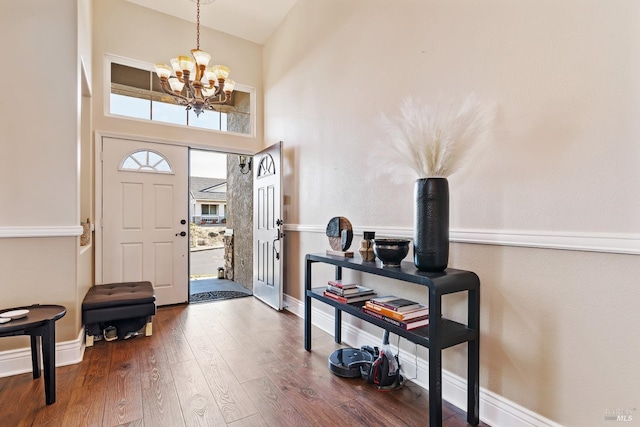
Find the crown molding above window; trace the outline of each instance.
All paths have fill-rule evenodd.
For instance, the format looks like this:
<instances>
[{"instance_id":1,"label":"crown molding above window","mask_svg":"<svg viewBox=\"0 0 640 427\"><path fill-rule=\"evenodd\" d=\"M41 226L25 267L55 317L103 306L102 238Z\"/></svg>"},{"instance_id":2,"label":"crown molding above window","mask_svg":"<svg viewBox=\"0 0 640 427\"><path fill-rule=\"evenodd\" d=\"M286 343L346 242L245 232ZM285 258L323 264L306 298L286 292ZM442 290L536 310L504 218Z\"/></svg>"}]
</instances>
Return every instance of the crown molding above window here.
<instances>
[{"instance_id":1,"label":"crown molding above window","mask_svg":"<svg viewBox=\"0 0 640 427\"><path fill-rule=\"evenodd\" d=\"M450 232L450 241L456 243L463 243L550 249L582 251L608 253L640 255L640 235L617 233L560 232L544 231L496 230L452 230ZM399 228L368 226L366 227L355 227L353 231L355 235L361 235L363 231L372 230L376 232L376 237L393 238L413 238L413 228ZM315 225L285 224L284 231L326 233L326 226Z\"/></svg>"},{"instance_id":2,"label":"crown molding above window","mask_svg":"<svg viewBox=\"0 0 640 427\"><path fill-rule=\"evenodd\" d=\"M0 227L0 238L20 238L43 237L76 237L81 235L83 231L82 226L70 225L72 226L49 226L19 227Z\"/></svg>"}]
</instances>

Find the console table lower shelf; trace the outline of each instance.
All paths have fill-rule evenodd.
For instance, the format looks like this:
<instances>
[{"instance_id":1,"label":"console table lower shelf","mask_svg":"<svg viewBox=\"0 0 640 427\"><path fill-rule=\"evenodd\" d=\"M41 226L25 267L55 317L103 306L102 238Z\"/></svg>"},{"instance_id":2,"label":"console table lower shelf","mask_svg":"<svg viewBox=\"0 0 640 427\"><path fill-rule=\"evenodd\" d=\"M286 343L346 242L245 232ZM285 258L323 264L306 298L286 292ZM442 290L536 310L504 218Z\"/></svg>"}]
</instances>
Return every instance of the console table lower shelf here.
<instances>
[{"instance_id":1,"label":"console table lower shelf","mask_svg":"<svg viewBox=\"0 0 640 427\"><path fill-rule=\"evenodd\" d=\"M311 351L311 304L312 298L335 307L334 339L336 343L341 343L341 318L343 312L385 329L429 350L429 425L433 427L442 427L442 350L466 342L468 346L467 387L467 423L477 426L479 422L479 280L474 273L461 270L449 269L442 273L432 274L417 271L412 264L404 263L400 269L396 268L382 267L379 263L329 256L322 254L307 254L306 259L305 284L305 347L306 351ZM370 315L362 311L363 303L345 304L322 295L326 287L311 288L311 266L318 262L336 265L335 279L342 279L342 267L409 282L427 287L429 291L429 303L430 317L439 321L431 320L428 326L411 330L406 330ZM441 295L468 291L468 321L466 325L441 316Z\"/></svg>"}]
</instances>

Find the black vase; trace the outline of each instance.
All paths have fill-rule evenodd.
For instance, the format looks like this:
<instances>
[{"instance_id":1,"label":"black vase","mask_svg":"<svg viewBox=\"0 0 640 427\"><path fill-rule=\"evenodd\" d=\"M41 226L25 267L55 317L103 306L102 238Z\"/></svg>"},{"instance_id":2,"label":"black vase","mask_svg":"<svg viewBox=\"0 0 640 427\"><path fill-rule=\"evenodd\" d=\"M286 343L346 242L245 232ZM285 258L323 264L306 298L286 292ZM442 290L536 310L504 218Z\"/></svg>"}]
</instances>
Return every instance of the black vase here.
<instances>
[{"instance_id":1,"label":"black vase","mask_svg":"<svg viewBox=\"0 0 640 427\"><path fill-rule=\"evenodd\" d=\"M449 249L449 197L448 182L446 178L425 178L416 180L415 187L415 197L414 248L414 264L420 270L428 272L440 272L446 269L448 263Z\"/></svg>"}]
</instances>

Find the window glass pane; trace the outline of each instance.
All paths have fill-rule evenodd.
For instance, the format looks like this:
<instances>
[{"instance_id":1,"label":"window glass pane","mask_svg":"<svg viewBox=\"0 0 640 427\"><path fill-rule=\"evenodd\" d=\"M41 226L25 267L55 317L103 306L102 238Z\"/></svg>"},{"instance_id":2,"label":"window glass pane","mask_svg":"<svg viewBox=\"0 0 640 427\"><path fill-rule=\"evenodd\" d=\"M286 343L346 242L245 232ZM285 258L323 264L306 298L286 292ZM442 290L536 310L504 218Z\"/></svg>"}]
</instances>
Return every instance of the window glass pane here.
<instances>
[{"instance_id":1,"label":"window glass pane","mask_svg":"<svg viewBox=\"0 0 640 427\"><path fill-rule=\"evenodd\" d=\"M134 153L130 156L132 157L141 165L146 165L148 164L147 159L148 151L139 151Z\"/></svg>"},{"instance_id":2,"label":"window glass pane","mask_svg":"<svg viewBox=\"0 0 640 427\"><path fill-rule=\"evenodd\" d=\"M140 166L132 157L129 157L123 162L122 169L138 170Z\"/></svg>"},{"instance_id":3,"label":"window glass pane","mask_svg":"<svg viewBox=\"0 0 640 427\"><path fill-rule=\"evenodd\" d=\"M220 130L220 113L216 111L210 110L206 110L201 113L199 117L192 111L189 111L189 125L193 127L215 130Z\"/></svg>"},{"instance_id":4,"label":"window glass pane","mask_svg":"<svg viewBox=\"0 0 640 427\"><path fill-rule=\"evenodd\" d=\"M221 121L220 130L224 131L228 131L228 114L225 113L221 113Z\"/></svg>"},{"instance_id":5,"label":"window glass pane","mask_svg":"<svg viewBox=\"0 0 640 427\"><path fill-rule=\"evenodd\" d=\"M165 172L169 172L172 170L166 160L162 160L159 164L156 165L156 170L158 171Z\"/></svg>"},{"instance_id":6,"label":"window glass pane","mask_svg":"<svg viewBox=\"0 0 640 427\"><path fill-rule=\"evenodd\" d=\"M158 163L164 159L156 153L151 151L149 151L148 157L148 161L149 165L154 166Z\"/></svg>"},{"instance_id":7,"label":"window glass pane","mask_svg":"<svg viewBox=\"0 0 640 427\"><path fill-rule=\"evenodd\" d=\"M186 107L178 105L166 103L165 102L153 101L152 104L153 112L153 116L152 120L160 122L184 125L187 125L187 118Z\"/></svg>"},{"instance_id":8,"label":"window glass pane","mask_svg":"<svg viewBox=\"0 0 640 427\"><path fill-rule=\"evenodd\" d=\"M110 113L130 117L150 120L150 101L142 99L125 96L111 93L110 98Z\"/></svg>"},{"instance_id":9,"label":"window glass pane","mask_svg":"<svg viewBox=\"0 0 640 427\"><path fill-rule=\"evenodd\" d=\"M115 63L111 63L111 82L131 88L136 88L141 89L146 92L150 91L151 82L150 75L152 74L148 71Z\"/></svg>"}]
</instances>

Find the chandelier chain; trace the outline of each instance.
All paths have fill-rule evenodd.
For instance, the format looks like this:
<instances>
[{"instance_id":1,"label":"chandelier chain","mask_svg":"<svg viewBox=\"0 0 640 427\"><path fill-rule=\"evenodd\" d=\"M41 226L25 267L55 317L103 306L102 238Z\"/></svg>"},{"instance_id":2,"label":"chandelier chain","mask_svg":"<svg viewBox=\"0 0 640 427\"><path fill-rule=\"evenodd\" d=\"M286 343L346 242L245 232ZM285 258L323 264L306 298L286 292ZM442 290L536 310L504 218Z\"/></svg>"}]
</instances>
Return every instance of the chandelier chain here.
<instances>
[{"instance_id":1,"label":"chandelier chain","mask_svg":"<svg viewBox=\"0 0 640 427\"><path fill-rule=\"evenodd\" d=\"M197 0L197 46L197 50L200 50L199 46L200 36L200 0Z\"/></svg>"}]
</instances>

